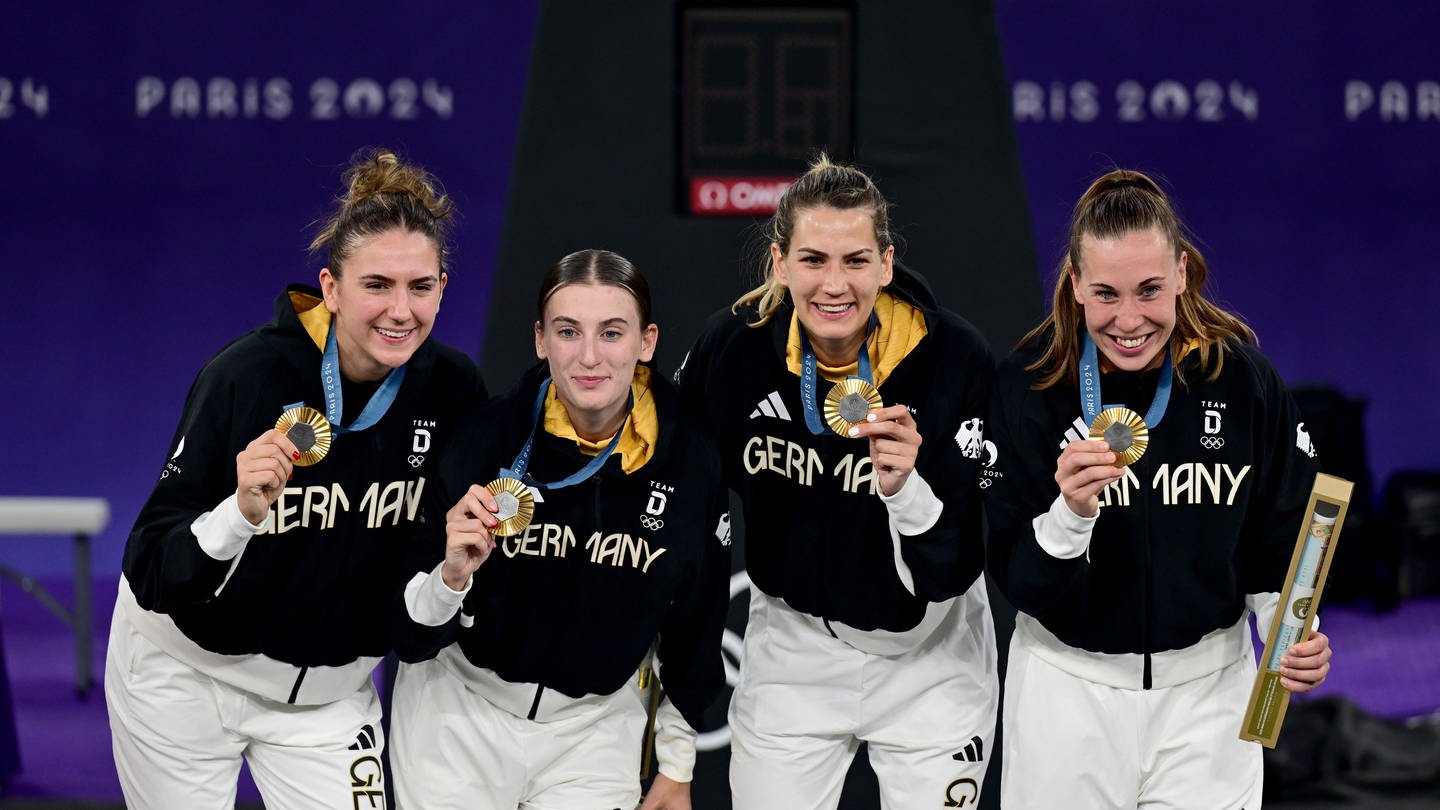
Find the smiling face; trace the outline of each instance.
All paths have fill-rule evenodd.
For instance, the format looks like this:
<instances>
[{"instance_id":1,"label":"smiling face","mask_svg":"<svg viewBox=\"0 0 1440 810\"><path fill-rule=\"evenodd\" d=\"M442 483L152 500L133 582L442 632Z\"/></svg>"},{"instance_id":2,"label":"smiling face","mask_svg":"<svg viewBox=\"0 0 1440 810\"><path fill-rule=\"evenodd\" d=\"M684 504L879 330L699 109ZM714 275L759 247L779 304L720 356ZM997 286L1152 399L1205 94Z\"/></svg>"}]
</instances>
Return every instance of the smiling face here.
<instances>
[{"instance_id":1,"label":"smiling face","mask_svg":"<svg viewBox=\"0 0 1440 810\"><path fill-rule=\"evenodd\" d=\"M535 325L536 356L547 361L558 395L579 435L594 442L615 434L624 418L631 384L637 363L652 359L659 331L655 324L642 324L640 310L635 298L623 287L597 283L573 283L556 288L544 305L543 320Z\"/></svg>"},{"instance_id":2,"label":"smiling face","mask_svg":"<svg viewBox=\"0 0 1440 810\"><path fill-rule=\"evenodd\" d=\"M842 366L854 362L866 335L868 321L880 291L893 277L893 245L882 250L877 243L873 214L868 208L839 209L828 206L813 206L796 211L788 252L782 253L779 245L772 243L771 254L775 277L787 287L801 324L820 361L829 366Z\"/></svg>"},{"instance_id":3,"label":"smiling face","mask_svg":"<svg viewBox=\"0 0 1440 810\"><path fill-rule=\"evenodd\" d=\"M354 382L376 381L407 362L431 332L447 278L440 268L435 242L423 234L393 228L358 244L345 262L343 271L338 277L329 268L321 269L320 280L326 307L335 317L335 329L341 374Z\"/></svg>"},{"instance_id":4,"label":"smiling face","mask_svg":"<svg viewBox=\"0 0 1440 810\"><path fill-rule=\"evenodd\" d=\"M1158 227L1142 231L1132 231L1118 237L1100 239L1088 234L1081 239L1079 270L1071 269L1075 300L1083 307L1086 330L1104 357L1118 370L1135 371L1158 367L1175 326L1177 297L1186 289L1186 254L1176 259L1174 246Z\"/></svg>"}]
</instances>

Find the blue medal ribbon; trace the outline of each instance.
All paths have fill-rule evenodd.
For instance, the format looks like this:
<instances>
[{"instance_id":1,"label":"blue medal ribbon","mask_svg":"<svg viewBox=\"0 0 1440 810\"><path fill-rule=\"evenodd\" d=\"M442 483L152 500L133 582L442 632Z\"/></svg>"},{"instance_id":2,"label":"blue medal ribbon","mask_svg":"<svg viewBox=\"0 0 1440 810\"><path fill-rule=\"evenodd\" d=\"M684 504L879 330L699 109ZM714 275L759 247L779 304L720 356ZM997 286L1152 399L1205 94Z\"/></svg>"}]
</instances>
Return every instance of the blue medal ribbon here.
<instances>
[{"instance_id":1,"label":"blue medal ribbon","mask_svg":"<svg viewBox=\"0 0 1440 810\"><path fill-rule=\"evenodd\" d=\"M539 386L532 414L532 431L510 467L502 467L498 476L513 478L538 489L556 490L587 480L596 473L618 446L634 402L633 391L629 394L626 417L607 447L597 455L579 471L557 482L543 484L526 474L545 401L552 379L548 376Z\"/></svg>"},{"instance_id":2,"label":"blue medal ribbon","mask_svg":"<svg viewBox=\"0 0 1440 810\"><path fill-rule=\"evenodd\" d=\"M1087 424L1093 424L1100 411L1114 405L1101 405L1100 376L1097 345L1086 330L1082 335L1082 347L1079 368L1079 383L1082 411ZM1152 403L1143 418L1146 425L1151 431L1159 425L1168 406L1172 388L1173 365L1168 358L1168 346L1161 367L1160 376Z\"/></svg>"},{"instance_id":3,"label":"blue medal ribbon","mask_svg":"<svg viewBox=\"0 0 1440 810\"><path fill-rule=\"evenodd\" d=\"M799 329L802 354L801 389L802 402L806 424L812 435L822 435L831 432L822 417L817 401L818 374L817 359L802 324ZM857 374L849 376L874 385L874 381L871 364L868 354L868 342L872 333L879 325L878 315L872 310L865 337L858 351L857 364Z\"/></svg>"},{"instance_id":4,"label":"blue medal ribbon","mask_svg":"<svg viewBox=\"0 0 1440 810\"><path fill-rule=\"evenodd\" d=\"M351 425L345 426L340 425L343 414L343 393L341 387L341 376L335 328L332 322L322 357L321 374L325 400L327 420L331 423L333 433L337 434L362 431L373 425L383 417L395 400L405 375L406 365L393 369L387 376Z\"/></svg>"}]
</instances>

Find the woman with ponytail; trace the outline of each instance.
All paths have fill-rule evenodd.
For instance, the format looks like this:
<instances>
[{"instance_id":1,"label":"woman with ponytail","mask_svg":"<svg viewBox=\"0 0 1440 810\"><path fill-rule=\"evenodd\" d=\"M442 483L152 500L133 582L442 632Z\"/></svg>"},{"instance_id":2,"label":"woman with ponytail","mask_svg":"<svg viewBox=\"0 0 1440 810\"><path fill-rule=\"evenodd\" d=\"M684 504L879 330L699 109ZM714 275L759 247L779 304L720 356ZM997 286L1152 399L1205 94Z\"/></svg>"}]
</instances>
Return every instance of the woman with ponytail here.
<instances>
[{"instance_id":1,"label":"woman with ponytail","mask_svg":"<svg viewBox=\"0 0 1440 810\"><path fill-rule=\"evenodd\" d=\"M271 322L231 342L203 367L191 387L162 472L127 541L106 662L105 687L117 773L130 808L232 808L242 760L247 762L267 806L288 808L379 807L383 802L381 709L370 671L391 648L387 619L406 545L418 531L417 510L437 452L455 423L485 392L471 360L429 338L447 280L450 203L430 174L383 149L357 154L345 178L347 189L311 247L327 251L319 288L296 284L279 293Z\"/></svg>"},{"instance_id":2,"label":"woman with ponytail","mask_svg":"<svg viewBox=\"0 0 1440 810\"><path fill-rule=\"evenodd\" d=\"M745 559L752 587L740 677L730 708L732 805L745 810L822 810L837 807L847 769L862 741L878 778L882 808L917 808L978 801L992 749L998 694L994 633L984 580L979 483L983 461L983 416L995 369L988 347L973 325L940 305L922 276L897 261L886 200L864 171L820 157L783 195L767 228L761 284L710 320L682 368L682 396L719 440L727 481L743 508Z\"/></svg>"},{"instance_id":3,"label":"woman with ponytail","mask_svg":"<svg viewBox=\"0 0 1440 810\"><path fill-rule=\"evenodd\" d=\"M1066 258L1059 266L1052 311L1001 365L989 414L995 461L986 497L990 531L989 566L1002 591L1019 611L1009 653L1003 726L1002 803L1007 808L1094 807L1259 808L1261 798L1261 748L1237 739L1256 668L1247 616L1255 611L1262 633L1268 630L1318 465L1298 410L1272 366L1258 351L1250 327L1208 299L1206 262L1185 233L1165 193L1142 173L1116 169L1094 182L1075 206ZM1282 660L1283 686L1295 693L1323 683L1331 657L1327 638L1318 632L1290 649Z\"/></svg>"}]
</instances>

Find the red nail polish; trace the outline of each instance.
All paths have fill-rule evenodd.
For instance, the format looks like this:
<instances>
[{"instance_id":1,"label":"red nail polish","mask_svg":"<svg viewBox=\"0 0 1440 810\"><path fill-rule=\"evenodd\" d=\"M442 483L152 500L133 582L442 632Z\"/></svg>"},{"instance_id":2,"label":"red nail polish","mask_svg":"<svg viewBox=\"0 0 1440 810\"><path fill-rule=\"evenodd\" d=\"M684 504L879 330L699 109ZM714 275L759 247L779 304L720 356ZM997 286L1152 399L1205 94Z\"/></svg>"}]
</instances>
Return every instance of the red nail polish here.
<instances>
[{"instance_id":1,"label":"red nail polish","mask_svg":"<svg viewBox=\"0 0 1440 810\"><path fill-rule=\"evenodd\" d=\"M293 480L293 472L287 476L287 481L292 480Z\"/></svg>"},{"instance_id":2,"label":"red nail polish","mask_svg":"<svg viewBox=\"0 0 1440 810\"><path fill-rule=\"evenodd\" d=\"M298 451L292 451L292 459L298 461L302 454Z\"/></svg>"}]
</instances>

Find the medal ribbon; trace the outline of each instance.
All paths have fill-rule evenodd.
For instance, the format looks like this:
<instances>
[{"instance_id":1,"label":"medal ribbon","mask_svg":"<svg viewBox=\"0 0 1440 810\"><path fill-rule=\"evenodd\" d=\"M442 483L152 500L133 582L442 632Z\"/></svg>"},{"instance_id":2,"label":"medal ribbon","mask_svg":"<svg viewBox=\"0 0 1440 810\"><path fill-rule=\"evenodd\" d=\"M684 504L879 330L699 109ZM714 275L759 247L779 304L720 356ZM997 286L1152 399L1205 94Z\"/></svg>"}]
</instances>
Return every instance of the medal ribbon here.
<instances>
[{"instance_id":1,"label":"medal ribbon","mask_svg":"<svg viewBox=\"0 0 1440 810\"><path fill-rule=\"evenodd\" d=\"M818 373L816 356L807 338L805 330L802 325L799 330L802 355L801 394L806 424L812 435L822 435L831 432L823 420L817 402ZM878 317L873 310L868 323L865 338L859 349L857 361L857 374L849 376L874 385L872 369L868 353L868 342L872 333L879 325Z\"/></svg>"},{"instance_id":2,"label":"medal ribbon","mask_svg":"<svg viewBox=\"0 0 1440 810\"><path fill-rule=\"evenodd\" d=\"M1082 348L1079 366L1079 382L1082 411L1087 424L1093 424L1100 411L1111 406L1101 405L1100 374L1097 356L1098 350L1087 330L1082 335ZM1160 376L1152 403L1143 417L1146 426L1152 430L1158 427L1167 408L1172 388L1173 369L1168 357L1168 346L1165 358L1162 362Z\"/></svg>"},{"instance_id":3,"label":"medal ribbon","mask_svg":"<svg viewBox=\"0 0 1440 810\"><path fill-rule=\"evenodd\" d=\"M335 328L333 323L327 335L326 345L322 356L321 373L324 392L327 418L335 434L362 431L379 421L393 404L405 375L406 366L402 365L389 373L351 425L343 426L339 423L343 417L343 399Z\"/></svg>"},{"instance_id":4,"label":"medal ribbon","mask_svg":"<svg viewBox=\"0 0 1440 810\"><path fill-rule=\"evenodd\" d=\"M594 475L618 446L634 402L633 391L629 395L626 418L607 447L594 457L579 471L559 481L548 484L540 483L526 473L529 462L542 411L552 378L548 376L541 384L535 401L532 418L532 431L512 464L509 468L502 467L498 476L513 478L538 489L554 490L570 486L588 479Z\"/></svg>"}]
</instances>

